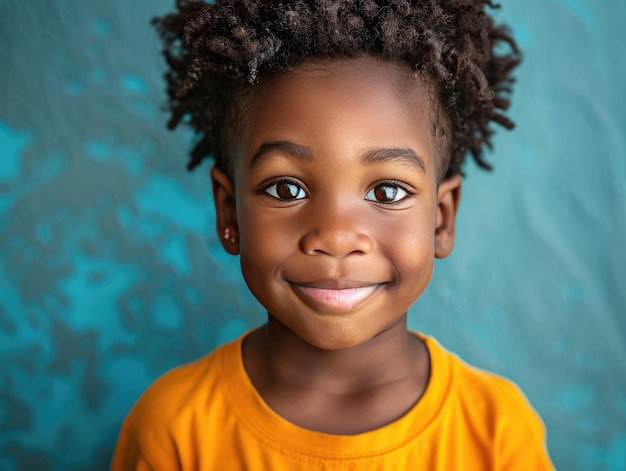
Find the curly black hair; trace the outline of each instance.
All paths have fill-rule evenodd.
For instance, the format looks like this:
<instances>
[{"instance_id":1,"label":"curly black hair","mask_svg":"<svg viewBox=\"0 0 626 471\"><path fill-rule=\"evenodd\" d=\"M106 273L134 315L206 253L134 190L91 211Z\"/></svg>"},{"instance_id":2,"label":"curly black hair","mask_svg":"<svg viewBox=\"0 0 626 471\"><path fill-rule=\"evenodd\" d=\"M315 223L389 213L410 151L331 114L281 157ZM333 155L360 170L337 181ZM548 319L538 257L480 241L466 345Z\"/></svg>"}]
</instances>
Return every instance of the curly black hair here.
<instances>
[{"instance_id":1,"label":"curly black hair","mask_svg":"<svg viewBox=\"0 0 626 471\"><path fill-rule=\"evenodd\" d=\"M514 80L511 74L522 58L513 37L505 26L496 26L485 7L500 8L488 0L220 0L214 3L186 0L176 0L177 12L152 20L164 42L164 53L170 68L166 75L169 99L166 106L172 114L167 126L172 130L182 121L192 126L199 136L188 164L190 171L210 155L221 168L228 168L238 114L243 112L242 98L266 77L286 71L312 60L352 58L365 54L408 65L416 73L424 74L436 90L438 114L444 113L436 125L447 137L446 164L439 176L445 178L459 173L468 151L481 168L491 169L483 155L485 147L491 148L492 122L511 130L515 124L502 113L511 105L509 98Z\"/></svg>"}]
</instances>

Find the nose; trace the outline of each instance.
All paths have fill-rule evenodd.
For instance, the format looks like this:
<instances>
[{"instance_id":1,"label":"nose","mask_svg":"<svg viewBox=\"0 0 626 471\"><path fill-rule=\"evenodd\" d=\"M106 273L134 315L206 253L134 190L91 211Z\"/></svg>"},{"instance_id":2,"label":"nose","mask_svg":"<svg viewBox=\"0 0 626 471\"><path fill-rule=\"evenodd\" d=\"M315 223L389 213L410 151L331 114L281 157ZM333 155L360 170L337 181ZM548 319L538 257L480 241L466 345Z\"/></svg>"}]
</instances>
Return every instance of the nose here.
<instances>
[{"instance_id":1,"label":"nose","mask_svg":"<svg viewBox=\"0 0 626 471\"><path fill-rule=\"evenodd\" d=\"M353 208L331 207L327 206L317 209L314 214L307 215L307 230L300 240L300 250L309 255L327 255L338 258L344 257L351 254L359 254L363 255L371 252L374 246L374 241L368 233L366 216Z\"/></svg>"}]
</instances>

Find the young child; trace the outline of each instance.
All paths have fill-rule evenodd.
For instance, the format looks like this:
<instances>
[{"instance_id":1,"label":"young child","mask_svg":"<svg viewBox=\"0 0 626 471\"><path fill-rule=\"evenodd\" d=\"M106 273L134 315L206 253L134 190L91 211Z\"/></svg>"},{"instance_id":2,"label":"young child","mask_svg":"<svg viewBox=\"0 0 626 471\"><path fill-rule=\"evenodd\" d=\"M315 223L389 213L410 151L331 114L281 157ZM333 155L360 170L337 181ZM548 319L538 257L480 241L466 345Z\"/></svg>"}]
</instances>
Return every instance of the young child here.
<instances>
[{"instance_id":1,"label":"young child","mask_svg":"<svg viewBox=\"0 0 626 471\"><path fill-rule=\"evenodd\" d=\"M507 380L466 365L431 338L407 331L407 310L422 294L430 279L435 258L446 257L453 248L463 160L468 152L484 168L483 147L490 147L493 122L510 129L513 123L504 116L519 54L511 36L485 13L489 0L219 0L214 3L179 0L177 12L155 21L166 45L172 128L187 122L202 136L191 154L190 170L210 156L215 159L212 176L218 231L226 252L239 256L243 275L252 293L268 311L268 323L199 360L164 374L139 400L122 426L112 470L552 470L546 450L543 424L519 390Z\"/></svg>"}]
</instances>

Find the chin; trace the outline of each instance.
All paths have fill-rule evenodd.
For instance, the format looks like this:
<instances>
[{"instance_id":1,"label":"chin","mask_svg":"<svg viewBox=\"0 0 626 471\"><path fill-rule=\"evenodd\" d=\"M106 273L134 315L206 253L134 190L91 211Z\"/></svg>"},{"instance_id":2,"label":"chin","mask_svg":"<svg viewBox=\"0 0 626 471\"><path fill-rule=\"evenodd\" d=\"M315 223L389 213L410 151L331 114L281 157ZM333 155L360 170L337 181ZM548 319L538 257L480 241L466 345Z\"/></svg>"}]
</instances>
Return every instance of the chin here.
<instances>
[{"instance_id":1,"label":"chin","mask_svg":"<svg viewBox=\"0 0 626 471\"><path fill-rule=\"evenodd\" d=\"M325 335L315 335L299 336L303 341L316 348L323 350L332 351L345 350L356 347L368 341L368 339L362 336L348 332L339 332L335 329L332 333Z\"/></svg>"}]
</instances>

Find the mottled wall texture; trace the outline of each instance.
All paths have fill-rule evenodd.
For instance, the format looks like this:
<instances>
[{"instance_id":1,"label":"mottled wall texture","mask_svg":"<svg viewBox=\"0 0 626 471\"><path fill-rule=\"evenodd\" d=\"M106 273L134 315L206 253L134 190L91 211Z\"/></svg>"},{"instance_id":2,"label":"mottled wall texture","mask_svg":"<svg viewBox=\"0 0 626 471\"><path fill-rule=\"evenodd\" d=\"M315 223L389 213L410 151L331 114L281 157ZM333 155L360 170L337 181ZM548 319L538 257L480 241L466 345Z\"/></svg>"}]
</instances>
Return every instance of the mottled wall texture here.
<instances>
[{"instance_id":1,"label":"mottled wall texture","mask_svg":"<svg viewBox=\"0 0 626 471\"><path fill-rule=\"evenodd\" d=\"M192 136L188 131L166 132L160 105L163 99L163 65L149 19L170 9L174 0L0 0L0 415L0 470L106 470L122 418L149 383L172 366L197 358L263 321L263 312L245 288L235 259L223 254L215 233L207 164L191 175L183 169ZM452 257L438 263L430 288L411 310L411 327L431 334L468 361L510 377L520 385L546 422L551 455L559 470L626 470L626 97L625 0L504 0L500 18L511 23L526 54L512 115L519 125L515 133L499 133L492 159L497 169L488 175L468 166L459 223L458 244Z\"/></svg>"}]
</instances>

